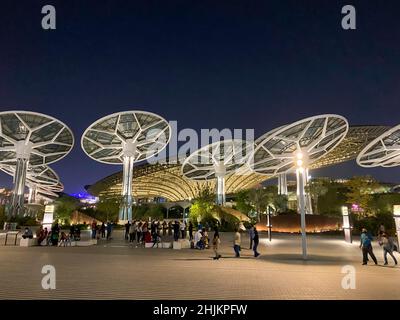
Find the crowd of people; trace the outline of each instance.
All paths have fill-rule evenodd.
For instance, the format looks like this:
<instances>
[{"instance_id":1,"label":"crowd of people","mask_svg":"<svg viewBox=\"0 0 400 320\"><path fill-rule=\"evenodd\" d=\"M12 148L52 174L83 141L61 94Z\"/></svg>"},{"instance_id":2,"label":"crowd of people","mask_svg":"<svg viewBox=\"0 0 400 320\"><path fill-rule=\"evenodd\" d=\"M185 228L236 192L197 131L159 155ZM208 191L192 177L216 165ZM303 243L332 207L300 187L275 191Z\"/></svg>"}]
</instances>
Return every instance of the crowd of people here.
<instances>
[{"instance_id":1,"label":"crowd of people","mask_svg":"<svg viewBox=\"0 0 400 320\"><path fill-rule=\"evenodd\" d=\"M195 231L191 221L187 224L184 220L166 221L153 220L151 221L136 220L126 223L124 236L125 240L132 244L136 244L136 247L145 245L145 243L153 243L152 247L160 245L163 237L173 237L174 242L180 239L189 239L192 249L204 250L210 248L210 242L209 233L212 229L208 226L204 227L200 224L197 225L197 231ZM71 244L71 241L79 241L81 236L81 231L79 225L71 225L69 232L63 232L57 222L52 226L50 231L45 227L40 226L36 233L36 237L39 245L44 246L66 246ZM388 265L388 255L392 258L395 265L397 265L397 260L394 254L398 249L396 244L386 231L382 224L378 230L377 241L383 250L384 265ZM363 227L360 238L360 247L362 251L362 264L367 265L370 257L377 266L378 262L373 250L372 244L374 237ZM99 224L94 220L90 226L92 239L103 239L112 240L113 223L109 221L106 223ZM257 258L261 254L258 252L259 236L257 228L252 225L247 229L249 238L249 249L253 251L254 258ZM217 260L222 257L219 251L221 244L221 238L217 227L215 226L211 244L215 255L212 259ZM241 246L241 234L239 229L235 229L233 240L233 248L235 257L240 258ZM33 231L27 226L22 234L22 238L33 239Z\"/></svg>"},{"instance_id":2,"label":"crowd of people","mask_svg":"<svg viewBox=\"0 0 400 320\"><path fill-rule=\"evenodd\" d=\"M209 249L211 246L215 254L213 259L217 260L221 258L221 254L219 252L221 241L220 235L217 227L214 228L214 234L210 243L209 233L211 229L208 225L204 227L200 224L197 225L197 231L194 230L194 226L192 222L187 223L183 220L168 221L151 220L153 221L133 220L135 221L125 223L124 239L130 243L137 245L135 247L142 246L146 243L153 243L153 247L158 245L162 240L163 237L172 236L174 241L178 241L180 239L189 239L191 248L200 250ZM258 231L254 225L249 228L250 244L250 249L253 250L254 257L258 257L260 254L257 250L259 243L259 238ZM233 247L236 257L240 258L241 244L241 236L238 228L235 231L233 242Z\"/></svg>"},{"instance_id":3,"label":"crowd of people","mask_svg":"<svg viewBox=\"0 0 400 320\"><path fill-rule=\"evenodd\" d=\"M156 220L149 221L137 220L131 221L133 222L128 221L125 225L125 233L124 238L131 243L136 243L136 246L143 245L146 243L153 242L153 246L157 245L162 242L162 237L173 236L174 241L178 241L179 238L186 239L187 237L187 232L189 232L189 238L192 239L193 237L193 226L191 222L187 225L184 220L180 221L176 220L174 222L170 221L169 222Z\"/></svg>"}]
</instances>

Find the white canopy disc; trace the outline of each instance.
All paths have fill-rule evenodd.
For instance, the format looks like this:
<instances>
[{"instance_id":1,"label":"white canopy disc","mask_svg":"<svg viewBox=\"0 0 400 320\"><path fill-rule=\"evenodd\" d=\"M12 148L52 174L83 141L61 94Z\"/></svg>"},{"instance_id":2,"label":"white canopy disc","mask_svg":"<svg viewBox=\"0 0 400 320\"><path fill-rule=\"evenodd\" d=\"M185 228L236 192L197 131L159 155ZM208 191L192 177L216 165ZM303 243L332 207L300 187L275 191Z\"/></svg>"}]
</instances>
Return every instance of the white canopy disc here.
<instances>
[{"instance_id":1,"label":"white canopy disc","mask_svg":"<svg viewBox=\"0 0 400 320\"><path fill-rule=\"evenodd\" d=\"M374 140L363 149L359 154L357 158L357 162L360 166L365 167L375 167L379 166L384 167L392 167L400 165L400 124L399 124L386 132Z\"/></svg>"},{"instance_id":2,"label":"white canopy disc","mask_svg":"<svg viewBox=\"0 0 400 320\"><path fill-rule=\"evenodd\" d=\"M17 158L21 158L28 159L30 166L38 166L55 162L66 156L72 149L74 142L74 138L71 130L63 123L53 117L34 112L22 111L7 111L5 112L0 112L0 165L16 165Z\"/></svg>"},{"instance_id":3,"label":"white canopy disc","mask_svg":"<svg viewBox=\"0 0 400 320\"><path fill-rule=\"evenodd\" d=\"M349 128L347 120L341 116L333 114L326 114L310 117L275 129L265 134L255 141L254 157L250 158L249 164L252 170L258 173L270 176L290 171L295 169L294 154L300 151L304 155L308 165L313 163L334 149L345 137Z\"/></svg>"},{"instance_id":4,"label":"white canopy disc","mask_svg":"<svg viewBox=\"0 0 400 320\"><path fill-rule=\"evenodd\" d=\"M126 111L109 115L98 120L91 125L84 133L81 140L81 145L85 153L94 160L104 163L111 164L122 164L124 156L131 156L137 162L147 159L155 155L164 149L170 140L171 130L169 123L163 118L153 113L142 111Z\"/></svg>"},{"instance_id":5,"label":"white canopy disc","mask_svg":"<svg viewBox=\"0 0 400 320\"><path fill-rule=\"evenodd\" d=\"M182 174L186 177L193 180L205 180L214 179L219 176L224 176L240 169L243 165L247 163L248 159L252 153L253 149L253 144L244 140L235 139L231 140L224 140L213 143L199 149L186 158L182 165L181 170Z\"/></svg>"}]
</instances>

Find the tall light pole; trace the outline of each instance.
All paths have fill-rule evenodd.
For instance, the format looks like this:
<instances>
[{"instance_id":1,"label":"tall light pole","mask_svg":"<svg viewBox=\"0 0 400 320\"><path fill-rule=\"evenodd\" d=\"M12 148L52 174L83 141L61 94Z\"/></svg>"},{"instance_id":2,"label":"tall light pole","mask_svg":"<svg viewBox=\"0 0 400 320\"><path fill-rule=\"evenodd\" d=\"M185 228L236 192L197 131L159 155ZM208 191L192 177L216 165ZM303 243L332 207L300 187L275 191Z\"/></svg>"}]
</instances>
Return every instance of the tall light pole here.
<instances>
[{"instance_id":1,"label":"tall light pole","mask_svg":"<svg viewBox=\"0 0 400 320\"><path fill-rule=\"evenodd\" d=\"M296 170L296 174L298 189L298 195L299 207L301 218L301 224L302 246L302 256L305 261L307 258L307 249L306 232L305 209L305 204L304 187L306 171L305 166L305 157L302 151L297 151L295 155Z\"/></svg>"}]
</instances>

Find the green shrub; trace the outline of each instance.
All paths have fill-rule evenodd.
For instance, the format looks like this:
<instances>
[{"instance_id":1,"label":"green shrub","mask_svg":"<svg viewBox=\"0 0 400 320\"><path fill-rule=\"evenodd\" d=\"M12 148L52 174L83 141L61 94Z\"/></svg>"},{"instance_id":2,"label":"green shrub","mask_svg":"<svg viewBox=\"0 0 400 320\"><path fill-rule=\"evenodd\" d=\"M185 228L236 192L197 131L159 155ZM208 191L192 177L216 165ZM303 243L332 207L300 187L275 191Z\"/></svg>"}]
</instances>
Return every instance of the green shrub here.
<instances>
[{"instance_id":1,"label":"green shrub","mask_svg":"<svg viewBox=\"0 0 400 320\"><path fill-rule=\"evenodd\" d=\"M370 232L375 235L379 234L378 233L379 227L382 223L384 225L387 232L391 235L395 235L395 224L392 212L381 212L376 214L376 216L369 216L364 218L360 218L354 217L353 224L353 229L355 234L359 234L362 228L366 228Z\"/></svg>"}]
</instances>

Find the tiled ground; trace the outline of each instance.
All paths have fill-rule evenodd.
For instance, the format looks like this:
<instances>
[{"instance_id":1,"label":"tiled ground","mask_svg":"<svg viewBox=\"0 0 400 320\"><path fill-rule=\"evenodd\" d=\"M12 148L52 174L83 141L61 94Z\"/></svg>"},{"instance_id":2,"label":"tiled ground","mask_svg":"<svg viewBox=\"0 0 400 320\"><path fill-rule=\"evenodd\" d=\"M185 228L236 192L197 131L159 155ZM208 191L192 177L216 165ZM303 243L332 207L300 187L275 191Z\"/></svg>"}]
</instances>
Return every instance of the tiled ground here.
<instances>
[{"instance_id":1,"label":"tiled ground","mask_svg":"<svg viewBox=\"0 0 400 320\"><path fill-rule=\"evenodd\" d=\"M356 244L348 245L341 238L326 236L308 236L309 259L305 262L301 260L300 236L276 236L270 244L263 234L260 247L261 257L254 259L250 250L243 249L241 259L234 258L231 243L232 234L223 234L222 253L223 259L216 261L211 260L212 250L199 251L195 250L148 249L131 247L121 240L121 234L115 234L116 240L101 243L92 247L37 247L25 248L9 246L0 246L0 298L5 299L209 299L400 299L400 267L384 267L381 247L375 247L375 252L380 262L379 266L361 266L361 251ZM41 270L46 263L56 267L57 290L44 291L41 286L42 275ZM356 290L343 290L341 284L343 276L341 270L344 265L353 265L356 269ZM244 236L242 248L247 248L248 239Z\"/></svg>"}]
</instances>

